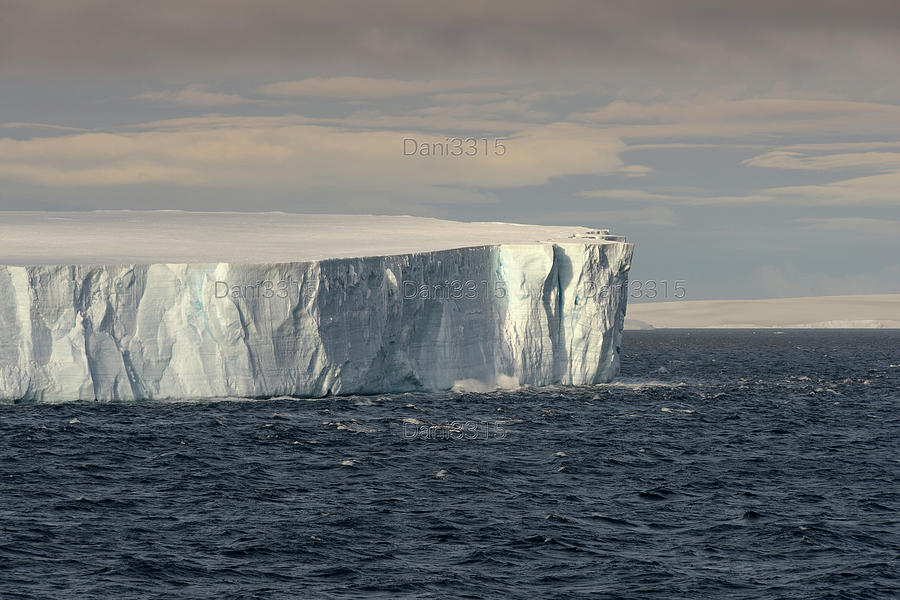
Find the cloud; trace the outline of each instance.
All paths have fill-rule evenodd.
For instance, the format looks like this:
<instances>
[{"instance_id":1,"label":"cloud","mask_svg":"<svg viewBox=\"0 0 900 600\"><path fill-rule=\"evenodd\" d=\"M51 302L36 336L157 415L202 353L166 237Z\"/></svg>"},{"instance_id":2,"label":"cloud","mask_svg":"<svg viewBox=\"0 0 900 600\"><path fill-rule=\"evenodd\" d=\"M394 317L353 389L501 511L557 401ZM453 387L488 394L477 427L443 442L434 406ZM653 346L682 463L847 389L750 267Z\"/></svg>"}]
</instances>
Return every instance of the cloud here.
<instances>
[{"instance_id":1,"label":"cloud","mask_svg":"<svg viewBox=\"0 0 900 600\"><path fill-rule=\"evenodd\" d=\"M900 171L877 175L852 178L830 183L778 187L761 190L759 194L774 202L797 205L873 205L900 206Z\"/></svg>"},{"instance_id":2,"label":"cloud","mask_svg":"<svg viewBox=\"0 0 900 600\"><path fill-rule=\"evenodd\" d=\"M862 113L900 116L900 107L876 103L827 100L816 100L801 98L755 98L751 99L709 98L700 98L674 103L653 103L649 104L621 101L615 101L598 110L584 114L583 118L598 122L674 122L753 121L766 122L771 119L809 119L824 116Z\"/></svg>"},{"instance_id":3,"label":"cloud","mask_svg":"<svg viewBox=\"0 0 900 600\"><path fill-rule=\"evenodd\" d=\"M17 129L49 130L54 131L88 131L88 129L56 125L54 124L39 123L33 122L8 122L4 123L0 123L0 128Z\"/></svg>"},{"instance_id":4,"label":"cloud","mask_svg":"<svg viewBox=\"0 0 900 600\"><path fill-rule=\"evenodd\" d=\"M486 135L507 135L520 129L524 124L516 118L500 118L470 113L466 116L454 115L452 111L429 111L427 115L415 110L402 115L387 115L371 110L360 110L342 119L322 119L318 121L344 127L371 128L433 132L437 135L447 132L461 132L478 137ZM602 136L614 136L606 131L602 131ZM595 127L589 129L595 131Z\"/></svg>"},{"instance_id":5,"label":"cloud","mask_svg":"<svg viewBox=\"0 0 900 600\"><path fill-rule=\"evenodd\" d=\"M637 69L637 76L666 73L683 81L686 71L716 71L745 79L760 70L777 71L784 80L795 80L814 72L825 78L838 73L881 73L888 82L897 72L896 59L900 42L900 7L892 0L858 0L852 3L810 0L737 2L711 8L707 0L612 0L600 3L593 0L497 0L489 3L473 0L435 3L418 0L337 0L313 3L288 0L207 0L124 3L113 0L5 0L0 28L4 72L16 74L50 73L130 75L172 70L235 72L264 69L302 69L308 73L340 72L370 73L374 70L421 74L450 69L468 70L474 65L504 73L518 68L551 72L562 66L613 72L621 68Z\"/></svg>"},{"instance_id":6,"label":"cloud","mask_svg":"<svg viewBox=\"0 0 900 600\"><path fill-rule=\"evenodd\" d=\"M508 93L494 92L448 92L446 93L434 94L430 96L431 100L438 104L475 104L497 102L512 98Z\"/></svg>"},{"instance_id":7,"label":"cloud","mask_svg":"<svg viewBox=\"0 0 900 600\"><path fill-rule=\"evenodd\" d=\"M646 103L615 101L597 110L575 115L584 122L606 130L624 140L647 138L682 140L686 138L722 138L721 142L696 144L683 142L638 144L629 147L629 151L731 146L735 149L764 149L775 141L791 137L822 138L900 135L900 107L893 104L801 98L767 98L739 99L706 95L690 101ZM723 194L702 190L695 194L671 193L664 190L616 189L587 191L583 195L618 200L690 205L767 204L778 206L855 206L900 206L900 152L886 151L900 147L897 142L879 140L846 142L828 141L789 145L763 152L742 161L743 166L810 172L828 172L846 170L869 171L868 175L827 182L763 188L743 195Z\"/></svg>"},{"instance_id":8,"label":"cloud","mask_svg":"<svg viewBox=\"0 0 900 600\"><path fill-rule=\"evenodd\" d=\"M263 85L259 90L265 95L277 97L306 98L375 99L381 99L430 94L452 91L483 88L494 88L503 85L503 81L492 79L454 80L404 80L362 77L315 77L296 81L286 81Z\"/></svg>"},{"instance_id":9,"label":"cloud","mask_svg":"<svg viewBox=\"0 0 900 600\"><path fill-rule=\"evenodd\" d=\"M739 204L765 202L772 202L777 201L774 197L762 194L739 196L725 196L705 195L701 193L693 194L676 194L635 189L605 189L601 190L592 190L581 192L580 196L621 201L642 201L682 205L705 205L728 204Z\"/></svg>"},{"instance_id":10,"label":"cloud","mask_svg":"<svg viewBox=\"0 0 900 600\"><path fill-rule=\"evenodd\" d=\"M627 177L643 177L651 175L653 172L652 168L642 165L627 165L620 168L619 172L623 174Z\"/></svg>"},{"instance_id":11,"label":"cloud","mask_svg":"<svg viewBox=\"0 0 900 600\"><path fill-rule=\"evenodd\" d=\"M805 230L840 233L866 236L875 235L891 236L895 238L900 237L900 221L895 220L858 217L831 217L829 218L801 218L793 220Z\"/></svg>"},{"instance_id":12,"label":"cloud","mask_svg":"<svg viewBox=\"0 0 900 600\"><path fill-rule=\"evenodd\" d=\"M891 172L878 175L852 178L829 183L763 188L751 194L739 195L718 195L706 193L688 194L675 194L634 189L615 189L582 191L581 196L623 201L644 201L683 205L720 205L765 204L780 206L900 206L900 172Z\"/></svg>"},{"instance_id":13,"label":"cloud","mask_svg":"<svg viewBox=\"0 0 900 600\"><path fill-rule=\"evenodd\" d=\"M519 127L504 143L507 151L501 156L484 153L479 145L476 156L403 156L403 138L413 138L420 144L446 144L446 137L414 130L396 131L370 130L315 124L302 117L236 117L221 115L192 119L161 121L112 132L94 132L18 140L10 138L0 139L0 178L45 186L104 186L149 183L265 189L298 189L363 190L367 188L400 189L422 193L424 199L438 188L495 188L545 184L553 178L576 174L612 173L623 167L619 156L625 144L607 133L565 123Z\"/></svg>"},{"instance_id":14,"label":"cloud","mask_svg":"<svg viewBox=\"0 0 900 600\"><path fill-rule=\"evenodd\" d=\"M412 111L409 115L414 118L422 118L445 123L478 120L495 120L506 119L514 121L540 122L550 120L550 113L533 109L530 103L517 100L508 99L503 101L475 104L458 104L430 106Z\"/></svg>"},{"instance_id":15,"label":"cloud","mask_svg":"<svg viewBox=\"0 0 900 600\"><path fill-rule=\"evenodd\" d=\"M769 139L794 134L810 134L819 137L827 135L875 135L900 134L900 106L883 103L809 99L803 98L765 98L743 99L701 97L677 102L642 103L615 101L599 109L573 114L574 120L608 128L617 135L626 139L667 138L678 138L681 144L685 138L738 138L741 145L746 145L750 137Z\"/></svg>"},{"instance_id":16,"label":"cloud","mask_svg":"<svg viewBox=\"0 0 900 600\"><path fill-rule=\"evenodd\" d=\"M741 164L758 167L801 170L822 171L840 169L863 168L881 170L888 170L900 169L900 153L872 152L865 152L834 154L816 156L802 153L785 151L781 150L770 152L744 160Z\"/></svg>"},{"instance_id":17,"label":"cloud","mask_svg":"<svg viewBox=\"0 0 900 600\"><path fill-rule=\"evenodd\" d=\"M792 144L780 147L782 151L791 152L819 152L842 151L853 151L860 152L893 149L900 149L900 141L891 142L889 141L865 141L863 142L823 142Z\"/></svg>"},{"instance_id":18,"label":"cloud","mask_svg":"<svg viewBox=\"0 0 900 600\"><path fill-rule=\"evenodd\" d=\"M187 86L177 92L167 91L146 92L136 95L135 99L148 101L172 103L184 106L209 107L214 106L232 106L247 103L249 100L239 95L207 91L205 86L195 84Z\"/></svg>"}]
</instances>

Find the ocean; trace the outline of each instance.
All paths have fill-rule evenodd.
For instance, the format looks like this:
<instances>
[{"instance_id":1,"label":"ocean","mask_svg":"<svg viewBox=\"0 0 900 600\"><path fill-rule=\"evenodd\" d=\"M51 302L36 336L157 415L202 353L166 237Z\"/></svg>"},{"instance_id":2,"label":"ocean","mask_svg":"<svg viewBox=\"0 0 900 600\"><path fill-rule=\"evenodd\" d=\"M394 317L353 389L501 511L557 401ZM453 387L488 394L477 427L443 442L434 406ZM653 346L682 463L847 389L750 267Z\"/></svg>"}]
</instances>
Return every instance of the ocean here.
<instances>
[{"instance_id":1,"label":"ocean","mask_svg":"<svg viewBox=\"0 0 900 600\"><path fill-rule=\"evenodd\" d=\"M487 393L420 393L301 399L0 406L0 598L522 598L799 599L900 597L900 330L672 330L625 332L621 376L614 384L570 388L554 387Z\"/></svg>"}]
</instances>

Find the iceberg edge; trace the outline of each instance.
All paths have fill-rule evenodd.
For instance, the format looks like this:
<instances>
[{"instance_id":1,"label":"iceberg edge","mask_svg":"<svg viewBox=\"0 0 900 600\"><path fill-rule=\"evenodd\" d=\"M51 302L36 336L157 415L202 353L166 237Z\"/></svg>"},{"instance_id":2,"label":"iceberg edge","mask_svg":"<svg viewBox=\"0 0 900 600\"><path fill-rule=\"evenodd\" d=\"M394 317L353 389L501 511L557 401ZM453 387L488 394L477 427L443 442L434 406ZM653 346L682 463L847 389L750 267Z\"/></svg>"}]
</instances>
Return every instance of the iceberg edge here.
<instances>
[{"instance_id":1,"label":"iceberg edge","mask_svg":"<svg viewBox=\"0 0 900 600\"><path fill-rule=\"evenodd\" d=\"M610 381L618 372L632 245L613 235L594 239L476 246L405 254L284 263L256 263L0 266L0 399L7 401L68 401L191 400L222 397L295 397L449 390L460 380L516 382L520 385L580 385Z\"/></svg>"}]
</instances>

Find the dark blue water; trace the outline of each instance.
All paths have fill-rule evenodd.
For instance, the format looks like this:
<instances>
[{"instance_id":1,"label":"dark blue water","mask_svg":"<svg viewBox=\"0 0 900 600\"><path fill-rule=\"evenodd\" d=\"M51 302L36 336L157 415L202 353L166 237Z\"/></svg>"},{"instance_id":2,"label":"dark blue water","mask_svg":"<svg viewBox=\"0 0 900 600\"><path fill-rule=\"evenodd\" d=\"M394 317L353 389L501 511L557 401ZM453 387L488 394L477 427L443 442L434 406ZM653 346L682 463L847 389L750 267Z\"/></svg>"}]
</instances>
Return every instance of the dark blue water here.
<instances>
[{"instance_id":1,"label":"dark blue water","mask_svg":"<svg viewBox=\"0 0 900 600\"><path fill-rule=\"evenodd\" d=\"M900 331L803 332L677 331L628 333L624 342L623 381L615 385L484 394L411 394L314 400L229 401L196 404L44 405L0 406L0 594L4 598L583 598L895 598L900 596L900 451Z\"/></svg>"}]
</instances>

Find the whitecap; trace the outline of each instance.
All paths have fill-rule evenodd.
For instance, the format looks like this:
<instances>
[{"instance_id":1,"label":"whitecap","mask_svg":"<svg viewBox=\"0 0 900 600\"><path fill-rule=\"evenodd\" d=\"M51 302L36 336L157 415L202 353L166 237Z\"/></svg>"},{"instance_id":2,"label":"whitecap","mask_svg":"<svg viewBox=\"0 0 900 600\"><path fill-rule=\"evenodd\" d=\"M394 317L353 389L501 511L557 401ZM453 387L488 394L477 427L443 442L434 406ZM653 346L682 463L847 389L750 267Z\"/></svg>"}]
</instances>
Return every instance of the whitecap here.
<instances>
[{"instance_id":1,"label":"whitecap","mask_svg":"<svg viewBox=\"0 0 900 600\"><path fill-rule=\"evenodd\" d=\"M663 387L668 388L686 385L684 382L676 383L659 381L652 379L630 378L623 378L609 383L597 384L598 387L609 388L613 388L630 389L634 391L641 391L647 388L652 388Z\"/></svg>"},{"instance_id":2,"label":"whitecap","mask_svg":"<svg viewBox=\"0 0 900 600\"><path fill-rule=\"evenodd\" d=\"M483 381L476 379L465 379L455 381L451 389L452 392L461 393L485 393L499 390L508 391L519 389L521 387L517 378L501 374L495 377L492 381Z\"/></svg>"}]
</instances>

